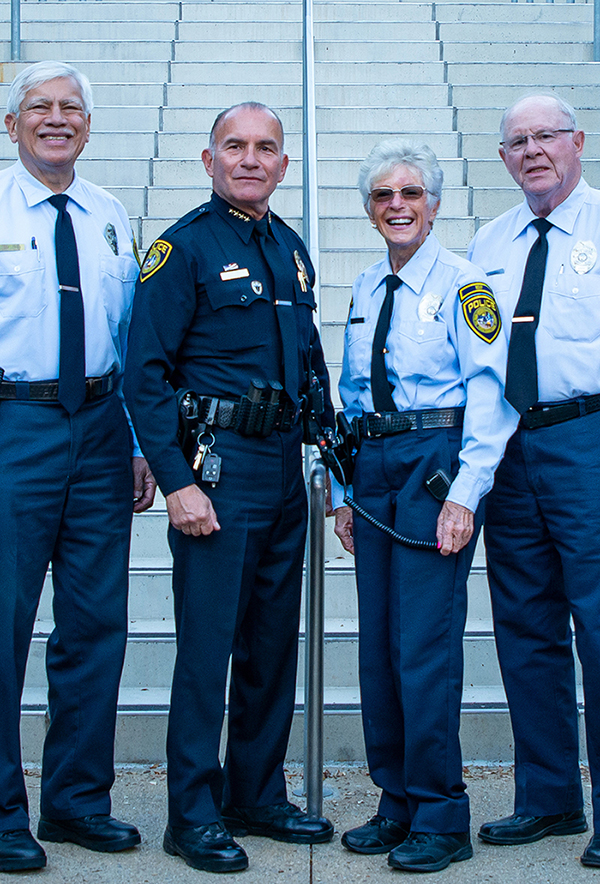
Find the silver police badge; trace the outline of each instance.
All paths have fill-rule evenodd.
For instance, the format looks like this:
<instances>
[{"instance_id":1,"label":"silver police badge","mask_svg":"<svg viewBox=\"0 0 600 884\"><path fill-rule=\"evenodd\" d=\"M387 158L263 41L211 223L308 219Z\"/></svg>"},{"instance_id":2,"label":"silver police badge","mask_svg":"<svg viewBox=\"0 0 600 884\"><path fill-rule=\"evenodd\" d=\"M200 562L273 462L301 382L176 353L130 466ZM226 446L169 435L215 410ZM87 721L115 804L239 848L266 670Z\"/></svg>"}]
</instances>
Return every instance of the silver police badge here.
<instances>
[{"instance_id":1,"label":"silver police badge","mask_svg":"<svg viewBox=\"0 0 600 884\"><path fill-rule=\"evenodd\" d=\"M263 291L263 283L257 280L253 280L251 283L251 287L253 291L256 295L261 295Z\"/></svg>"},{"instance_id":2,"label":"silver police badge","mask_svg":"<svg viewBox=\"0 0 600 884\"><path fill-rule=\"evenodd\" d=\"M580 241L573 247L570 257L571 265L577 274L584 274L588 272L595 266L597 259L597 250L593 242L589 241Z\"/></svg>"},{"instance_id":3,"label":"silver police badge","mask_svg":"<svg viewBox=\"0 0 600 884\"><path fill-rule=\"evenodd\" d=\"M429 292L424 295L419 302L417 309L418 317L419 321L435 321L435 318L443 302L443 296L432 292Z\"/></svg>"},{"instance_id":4,"label":"silver police badge","mask_svg":"<svg viewBox=\"0 0 600 884\"><path fill-rule=\"evenodd\" d=\"M108 223L104 230L104 236L107 242L114 254L118 256L118 243L116 231L115 227L112 223Z\"/></svg>"}]
</instances>

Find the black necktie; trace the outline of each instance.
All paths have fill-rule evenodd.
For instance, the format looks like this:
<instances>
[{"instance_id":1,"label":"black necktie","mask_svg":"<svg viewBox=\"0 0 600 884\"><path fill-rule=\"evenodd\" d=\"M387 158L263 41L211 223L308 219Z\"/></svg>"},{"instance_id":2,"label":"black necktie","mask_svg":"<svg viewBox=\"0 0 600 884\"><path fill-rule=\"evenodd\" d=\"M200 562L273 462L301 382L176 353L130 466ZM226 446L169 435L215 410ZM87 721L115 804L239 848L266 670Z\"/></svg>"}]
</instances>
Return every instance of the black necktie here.
<instances>
[{"instance_id":1,"label":"black necktie","mask_svg":"<svg viewBox=\"0 0 600 884\"><path fill-rule=\"evenodd\" d=\"M284 377L284 388L294 404L298 404L299 382L299 373L298 342L293 284L293 277L287 267L269 230L267 214L262 219L256 221L254 230L262 253L273 279L273 296L282 342Z\"/></svg>"},{"instance_id":2,"label":"black necktie","mask_svg":"<svg viewBox=\"0 0 600 884\"><path fill-rule=\"evenodd\" d=\"M525 268L521 292L513 317L508 356L505 397L521 415L538 400L537 361L536 356L535 335L538 324L548 249L546 235L552 224L545 219L539 218L531 222L540 234L530 250Z\"/></svg>"},{"instance_id":3,"label":"black necktie","mask_svg":"<svg viewBox=\"0 0 600 884\"><path fill-rule=\"evenodd\" d=\"M55 242L56 262L60 296L60 335L58 400L70 414L75 413L85 400L85 349L83 300L81 294L77 246L70 214L65 210L69 197L63 194L58 194L47 199L58 211L55 229Z\"/></svg>"},{"instance_id":4,"label":"black necktie","mask_svg":"<svg viewBox=\"0 0 600 884\"><path fill-rule=\"evenodd\" d=\"M388 381L385 361L386 345L393 308L395 290L403 283L395 274L391 274L386 277L386 295L380 311L373 340L371 366L371 386L375 412L398 411L394 402L391 391L391 386Z\"/></svg>"}]
</instances>

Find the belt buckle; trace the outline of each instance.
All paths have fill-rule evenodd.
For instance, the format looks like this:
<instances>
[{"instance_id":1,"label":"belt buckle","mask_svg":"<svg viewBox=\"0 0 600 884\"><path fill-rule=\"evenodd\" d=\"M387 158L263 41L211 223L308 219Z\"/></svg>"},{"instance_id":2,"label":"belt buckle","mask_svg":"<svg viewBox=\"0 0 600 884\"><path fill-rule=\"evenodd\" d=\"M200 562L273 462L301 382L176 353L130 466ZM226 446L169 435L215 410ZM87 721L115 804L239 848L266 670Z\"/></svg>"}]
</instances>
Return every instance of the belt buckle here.
<instances>
[{"instance_id":1,"label":"belt buckle","mask_svg":"<svg viewBox=\"0 0 600 884\"><path fill-rule=\"evenodd\" d=\"M383 418L382 414L376 412L371 416L365 416L364 421L364 435L368 438L379 438L382 434L382 432L377 432L373 431L370 427L370 417L376 418L380 420Z\"/></svg>"}]
</instances>

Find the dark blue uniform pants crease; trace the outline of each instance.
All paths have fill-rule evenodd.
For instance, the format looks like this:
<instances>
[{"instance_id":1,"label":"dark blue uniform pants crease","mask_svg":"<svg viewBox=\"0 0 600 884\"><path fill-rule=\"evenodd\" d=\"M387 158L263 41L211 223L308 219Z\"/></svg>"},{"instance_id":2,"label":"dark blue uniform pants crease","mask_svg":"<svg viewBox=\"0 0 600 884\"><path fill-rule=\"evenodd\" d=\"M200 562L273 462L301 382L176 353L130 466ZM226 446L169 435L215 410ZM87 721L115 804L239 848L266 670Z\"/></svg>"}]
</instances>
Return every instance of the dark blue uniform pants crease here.
<instances>
[{"instance_id":1,"label":"dark blue uniform pants crease","mask_svg":"<svg viewBox=\"0 0 600 884\"><path fill-rule=\"evenodd\" d=\"M209 536L192 537L170 527L169 537L174 559L173 581L178 649L174 673L167 745L170 824L189 828L218 820L222 803L258 807L287 800L283 766L294 709L300 600L306 517L306 497L302 475L300 433L297 428L289 433L274 433L266 439L243 438L230 431L217 431L215 449L222 457L221 478L216 488L201 485L212 501L222 530ZM227 755L223 771L219 761L219 744L224 715L228 661L232 656Z\"/></svg>"},{"instance_id":2,"label":"dark blue uniform pants crease","mask_svg":"<svg viewBox=\"0 0 600 884\"><path fill-rule=\"evenodd\" d=\"M592 778L595 830L600 831L600 545L600 460L598 453L600 414L596 413L548 428L518 431L510 441L488 502L485 535L497 647L515 735L515 809L518 814L545 815L575 811L583 806L579 766L579 747L575 674L570 617L574 619L577 650L583 669L588 754Z\"/></svg>"},{"instance_id":3,"label":"dark blue uniform pants crease","mask_svg":"<svg viewBox=\"0 0 600 884\"><path fill-rule=\"evenodd\" d=\"M443 557L438 551L414 550L401 546L355 514L354 529L360 624L360 677L364 733L371 777L382 790L379 813L402 823L416 832L448 833L469 831L469 805L463 781L459 733L463 672L463 638L467 603L466 582L474 551L479 523L477 519L475 537L459 554ZM461 428L445 430L412 431L396 436L364 441L358 455L354 480L355 500L379 520L411 538L435 540L436 521L442 505L425 489L424 483L439 467L455 475L458 469L457 455L461 446Z\"/></svg>"},{"instance_id":4,"label":"dark blue uniform pants crease","mask_svg":"<svg viewBox=\"0 0 600 884\"><path fill-rule=\"evenodd\" d=\"M127 573L132 506L131 438L122 404L114 394L85 404L71 418L60 405L17 401L0 402L2 453L0 464L0 569L2 585L0 596L0 706L2 718L0 745L0 832L28 827L28 804L22 772L19 728L20 706L26 663L36 612L48 564L52 563L55 626L47 644L46 661L49 684L49 729L45 740L41 789L41 811L50 818L71 818L110 811L110 790L114 777L113 766L117 695L124 656L127 628Z\"/></svg>"}]
</instances>

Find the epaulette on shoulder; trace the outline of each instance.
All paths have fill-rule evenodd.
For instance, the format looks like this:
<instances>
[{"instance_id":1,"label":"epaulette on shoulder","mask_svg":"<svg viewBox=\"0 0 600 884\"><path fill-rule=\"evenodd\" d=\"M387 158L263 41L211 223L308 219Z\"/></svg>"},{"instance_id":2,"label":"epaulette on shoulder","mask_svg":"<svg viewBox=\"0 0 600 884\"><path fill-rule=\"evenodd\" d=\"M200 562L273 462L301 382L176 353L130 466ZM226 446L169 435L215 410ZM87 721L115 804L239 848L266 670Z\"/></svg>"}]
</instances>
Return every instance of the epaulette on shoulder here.
<instances>
[{"instance_id":1,"label":"epaulette on shoulder","mask_svg":"<svg viewBox=\"0 0 600 884\"><path fill-rule=\"evenodd\" d=\"M177 231L189 225L199 218L209 213L210 209L210 203L205 203L194 209L189 212L181 218L164 233L163 238L171 235Z\"/></svg>"}]
</instances>

